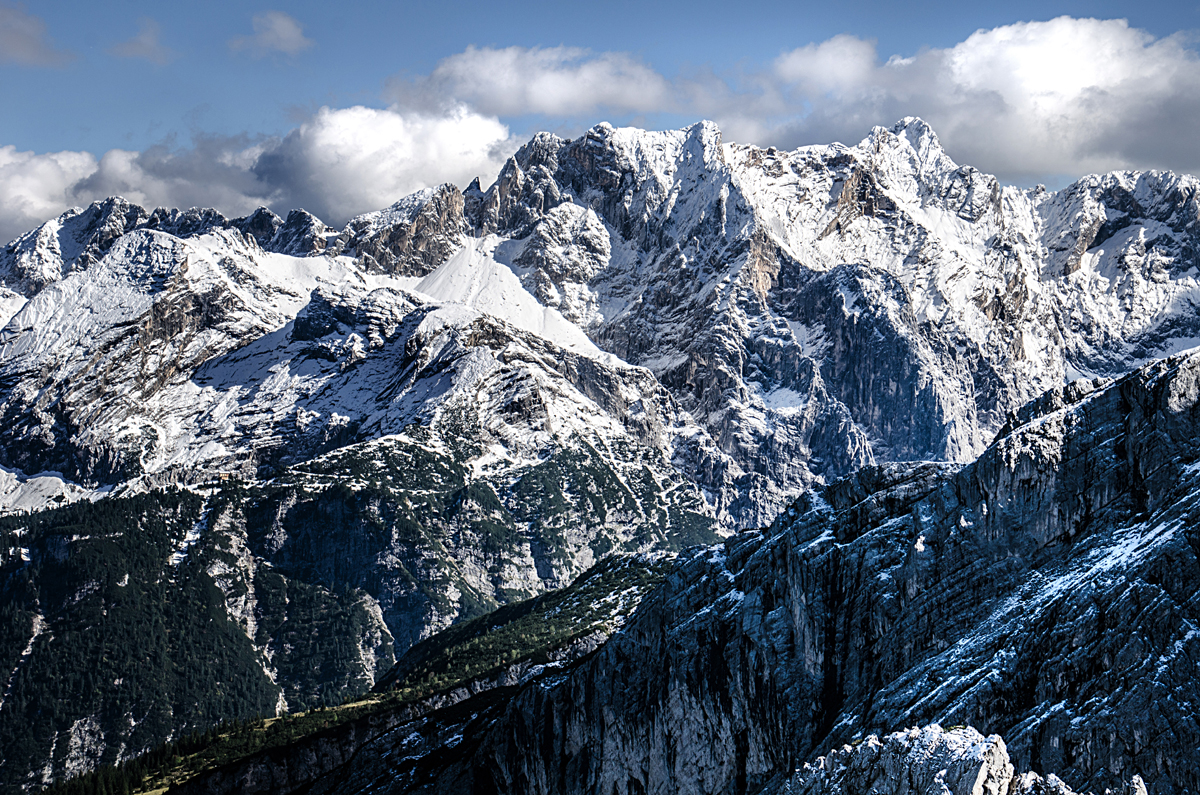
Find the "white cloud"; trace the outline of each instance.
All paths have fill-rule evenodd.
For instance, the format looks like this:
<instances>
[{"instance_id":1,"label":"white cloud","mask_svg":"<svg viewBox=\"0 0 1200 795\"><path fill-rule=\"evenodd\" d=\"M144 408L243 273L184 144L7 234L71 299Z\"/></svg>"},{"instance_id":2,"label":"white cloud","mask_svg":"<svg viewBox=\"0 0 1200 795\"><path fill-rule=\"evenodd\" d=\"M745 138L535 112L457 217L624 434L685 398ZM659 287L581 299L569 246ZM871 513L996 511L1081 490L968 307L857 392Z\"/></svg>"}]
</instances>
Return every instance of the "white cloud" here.
<instances>
[{"instance_id":1,"label":"white cloud","mask_svg":"<svg viewBox=\"0 0 1200 795\"><path fill-rule=\"evenodd\" d=\"M873 43L844 36L787 53L775 63L776 92L792 115L774 111L756 116L731 105L730 124L752 126L759 138L787 146L830 140L857 141L873 124L886 124L905 115L920 115L931 124L955 159L1015 181L1127 168L1164 168L1194 172L1200 169L1200 155L1189 132L1200 119L1200 60L1180 36L1158 39L1119 20L1061 19L1022 23L976 32L953 48L925 50L907 59L895 56L881 63Z\"/></svg>"},{"instance_id":2,"label":"white cloud","mask_svg":"<svg viewBox=\"0 0 1200 795\"><path fill-rule=\"evenodd\" d=\"M1020 24L977 33L941 55L945 80L976 101L930 114L929 122L945 126L966 158L983 158L995 170L1036 174L1040 172L1077 173L1118 168L1171 168L1182 171L1200 170L1200 153L1193 144L1195 124L1200 120L1200 59L1178 36L1158 39L1119 20L1066 19ZM993 98L985 112L972 116L969 110L983 95Z\"/></svg>"},{"instance_id":3,"label":"white cloud","mask_svg":"<svg viewBox=\"0 0 1200 795\"><path fill-rule=\"evenodd\" d=\"M673 103L673 90L669 81L645 64L624 53L591 53L584 49L568 47L536 48L512 47L501 49L469 47L463 52L442 60L430 75L411 80L394 80L391 86L393 98L405 106L437 106L445 102L467 104L481 113L499 116L532 113L559 116L586 114L604 108L618 113L668 110Z\"/></svg>"},{"instance_id":4,"label":"white cloud","mask_svg":"<svg viewBox=\"0 0 1200 795\"><path fill-rule=\"evenodd\" d=\"M0 8L0 63L7 62L30 66L62 66L74 59L74 54L56 49L47 36L45 24L40 18L28 14L21 5L2 4Z\"/></svg>"},{"instance_id":5,"label":"white cloud","mask_svg":"<svg viewBox=\"0 0 1200 795\"><path fill-rule=\"evenodd\" d=\"M0 244L71 207L118 194L145 207L214 207L230 216L243 215L265 204L281 214L301 206L331 224L340 225L356 214L381 208L421 188L450 181L462 188L477 176L489 184L516 146L507 128L493 117L483 116L461 107L441 115L353 107L344 109L323 108L283 138L253 140L247 137L199 136L185 149L159 145L140 152L112 149L98 159L86 151L37 154L0 146Z\"/></svg>"},{"instance_id":6,"label":"white cloud","mask_svg":"<svg viewBox=\"0 0 1200 795\"><path fill-rule=\"evenodd\" d=\"M60 212L72 203L72 186L95 171L97 163L92 155L82 152L60 152L37 155L31 152L19 152L12 146L0 147L0 244L10 239Z\"/></svg>"},{"instance_id":7,"label":"white cloud","mask_svg":"<svg viewBox=\"0 0 1200 795\"><path fill-rule=\"evenodd\" d=\"M257 58L276 52L288 55L295 55L313 46L314 42L303 35L303 27L296 19L281 11L268 11L252 17L253 36L237 37L229 41L229 47L235 51L245 51Z\"/></svg>"},{"instance_id":8,"label":"white cloud","mask_svg":"<svg viewBox=\"0 0 1200 795\"><path fill-rule=\"evenodd\" d=\"M139 31L132 39L115 45L107 50L111 54L120 57L145 59L157 65L164 65L174 59L175 53L160 42L161 29L159 24L151 18L142 18L139 22Z\"/></svg>"},{"instance_id":9,"label":"white cloud","mask_svg":"<svg viewBox=\"0 0 1200 795\"><path fill-rule=\"evenodd\" d=\"M810 44L780 56L775 62L773 71L781 81L802 86L810 95L821 95L832 92L854 91L869 83L871 75L878 63L874 43L843 34L818 44Z\"/></svg>"},{"instance_id":10,"label":"white cloud","mask_svg":"<svg viewBox=\"0 0 1200 795\"><path fill-rule=\"evenodd\" d=\"M443 114L413 113L358 107L335 110L324 108L259 157L252 170L262 181L273 186L295 206L303 206L328 221L341 222L358 213L379 209L418 189L448 181L464 188L476 175L488 182L497 174L504 160L515 148L507 128L497 120L460 107Z\"/></svg>"}]
</instances>

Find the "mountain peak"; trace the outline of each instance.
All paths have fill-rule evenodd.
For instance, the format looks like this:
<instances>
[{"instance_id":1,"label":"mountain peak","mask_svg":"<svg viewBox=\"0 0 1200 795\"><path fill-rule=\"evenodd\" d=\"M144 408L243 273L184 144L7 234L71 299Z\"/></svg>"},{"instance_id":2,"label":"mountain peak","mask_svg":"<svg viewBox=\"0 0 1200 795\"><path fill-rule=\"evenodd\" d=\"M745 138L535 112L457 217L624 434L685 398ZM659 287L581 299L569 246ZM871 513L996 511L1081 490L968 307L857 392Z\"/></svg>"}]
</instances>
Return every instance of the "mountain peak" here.
<instances>
[{"instance_id":1,"label":"mountain peak","mask_svg":"<svg viewBox=\"0 0 1200 795\"><path fill-rule=\"evenodd\" d=\"M721 131L717 124L709 120L702 120L690 126L686 130L688 140L698 145L702 151L706 164L713 165L725 163L722 147L723 140Z\"/></svg>"},{"instance_id":2,"label":"mountain peak","mask_svg":"<svg viewBox=\"0 0 1200 795\"><path fill-rule=\"evenodd\" d=\"M921 118L910 116L897 121L891 128L876 126L860 145L877 163L877 167L883 172L891 172L895 178L906 172L927 188L940 184L947 175L958 170L959 166L945 151L932 127ZM898 165L900 172L894 171Z\"/></svg>"},{"instance_id":3,"label":"mountain peak","mask_svg":"<svg viewBox=\"0 0 1200 795\"><path fill-rule=\"evenodd\" d=\"M918 116L906 116L898 121L890 128L890 132L897 137L903 137L914 143L928 139L931 144L941 148L940 142L936 134L930 125Z\"/></svg>"}]
</instances>

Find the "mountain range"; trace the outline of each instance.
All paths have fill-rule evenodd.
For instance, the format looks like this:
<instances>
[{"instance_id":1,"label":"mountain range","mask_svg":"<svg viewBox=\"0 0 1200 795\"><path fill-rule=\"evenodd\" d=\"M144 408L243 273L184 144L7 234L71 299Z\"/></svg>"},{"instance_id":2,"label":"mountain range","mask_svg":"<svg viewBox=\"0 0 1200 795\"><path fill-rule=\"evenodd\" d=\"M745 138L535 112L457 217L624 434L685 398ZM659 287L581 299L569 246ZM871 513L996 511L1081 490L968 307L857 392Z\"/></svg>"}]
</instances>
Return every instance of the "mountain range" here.
<instances>
[{"instance_id":1,"label":"mountain range","mask_svg":"<svg viewBox=\"0 0 1200 795\"><path fill-rule=\"evenodd\" d=\"M1058 192L1013 187L951 160L925 122L910 117L859 142L780 151L726 143L711 122L664 133L599 125L574 141L540 133L518 151L491 186L427 188L336 230L303 210L230 219L213 210L147 210L117 198L69 211L0 249L0 674L0 783L15 791L45 785L229 721L327 707L367 694L405 653L450 627L568 585L613 554L680 553L670 575L603 644L497 706L487 730L426 718L415 769L395 767L395 725L358 751L356 776L334 775L338 791L493 788L505 792L816 792L802 765L874 733L878 747L984 747L982 734L892 735L913 725L964 724L994 735L1018 768L1089 788L1121 786L1138 772L1151 793L1198 791L1195 724L1196 518L1192 515L1196 385L1188 349L1200 342L1200 181L1164 172L1123 172L1085 178Z\"/></svg>"}]
</instances>

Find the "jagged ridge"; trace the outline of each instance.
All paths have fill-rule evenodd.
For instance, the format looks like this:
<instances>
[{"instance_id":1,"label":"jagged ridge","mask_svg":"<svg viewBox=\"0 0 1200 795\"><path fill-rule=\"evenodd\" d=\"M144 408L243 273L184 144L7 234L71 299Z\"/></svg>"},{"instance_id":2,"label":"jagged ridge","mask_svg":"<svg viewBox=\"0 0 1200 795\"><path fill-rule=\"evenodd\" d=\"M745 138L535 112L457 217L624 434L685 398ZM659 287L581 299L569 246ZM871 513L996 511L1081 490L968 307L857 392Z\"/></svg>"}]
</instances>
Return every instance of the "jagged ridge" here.
<instances>
[{"instance_id":1,"label":"jagged ridge","mask_svg":"<svg viewBox=\"0 0 1200 795\"><path fill-rule=\"evenodd\" d=\"M540 134L518 153L490 189L431 188L334 230L299 209L283 220L265 210L231 221L210 210L148 212L116 199L66 214L0 250L3 385L0 492L14 506L157 489L166 482L198 487L220 474L252 479L291 478L283 490L318 489L317 505L345 505L334 485L376 488L370 478L338 469L384 459L419 461L445 495L465 488L467 525L501 530L411 539L344 540L374 554L368 588L400 646L467 612L564 582L612 545L656 546L769 522L796 494L877 461L970 460L1030 397L1080 376L1112 376L1196 340L1197 185L1190 176L1127 173L1088 178L1057 194L1016 190L951 161L922 121L909 118L855 146L809 147L789 153L724 144L711 123L661 134L599 126L574 142ZM461 568L447 583L418 564L416 592L379 587L415 559L442 561L446 536ZM37 609L13 641L15 657L36 632ZM14 538L6 565L17 571L31 549ZM270 559L287 534L272 536L250 559ZM234 589L225 609L241 622L242 598ZM364 587L334 569L327 585ZM543 496L527 513L525 487ZM425 595L401 609L390 606L418 591Z\"/></svg>"},{"instance_id":2,"label":"jagged ridge","mask_svg":"<svg viewBox=\"0 0 1200 795\"><path fill-rule=\"evenodd\" d=\"M803 498L768 531L741 534L683 560L663 587L645 599L629 623L585 665L549 686L532 687L473 723L420 728L420 741L384 734L328 792L774 792L820 752L910 725L967 724L1003 736L1016 768L1056 775L1077 791L1120 787L1137 772L1152 794L1200 789L1195 756L1200 730L1190 705L1197 700L1199 503L1200 353L1152 364L1113 384L1054 391L974 462L964 467L932 464L875 466ZM425 750L420 764L391 762L404 745ZM465 735L455 753L432 751L456 732Z\"/></svg>"}]
</instances>

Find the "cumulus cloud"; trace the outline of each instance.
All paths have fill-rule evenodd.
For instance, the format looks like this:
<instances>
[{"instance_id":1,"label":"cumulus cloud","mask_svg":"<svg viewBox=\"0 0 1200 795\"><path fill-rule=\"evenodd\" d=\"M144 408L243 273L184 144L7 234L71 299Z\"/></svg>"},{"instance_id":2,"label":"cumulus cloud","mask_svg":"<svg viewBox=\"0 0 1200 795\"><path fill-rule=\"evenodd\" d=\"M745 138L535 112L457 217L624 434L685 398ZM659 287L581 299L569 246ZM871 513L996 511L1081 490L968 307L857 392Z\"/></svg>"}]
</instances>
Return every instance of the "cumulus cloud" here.
<instances>
[{"instance_id":1,"label":"cumulus cloud","mask_svg":"<svg viewBox=\"0 0 1200 795\"><path fill-rule=\"evenodd\" d=\"M74 59L73 53L57 49L47 37L45 23L39 18L27 13L21 5L2 4L0 8L0 63L7 62L30 66L62 66Z\"/></svg>"},{"instance_id":2,"label":"cumulus cloud","mask_svg":"<svg viewBox=\"0 0 1200 795\"><path fill-rule=\"evenodd\" d=\"M437 107L445 104L465 103L482 113L500 116L532 113L557 116L572 116L607 109L619 113L669 110L674 101L671 83L647 65L627 54L613 52L594 54L584 49L569 47L536 48L510 47L502 49L468 47L464 52L442 60L430 75L391 81L391 96L399 104L411 107Z\"/></svg>"},{"instance_id":3,"label":"cumulus cloud","mask_svg":"<svg viewBox=\"0 0 1200 795\"><path fill-rule=\"evenodd\" d=\"M97 158L86 152L35 154L0 146L0 244L69 208L117 194L146 207L214 207L231 217L248 213L262 205L281 213L302 206L332 225L340 225L354 215L385 206L421 188L448 182L464 187L477 176L489 183L516 146L507 127L495 119L458 107L440 115L361 107L338 109L323 108L282 138L253 139L247 136L197 136L187 148L163 144L142 151L112 150Z\"/></svg>"},{"instance_id":4,"label":"cumulus cloud","mask_svg":"<svg viewBox=\"0 0 1200 795\"><path fill-rule=\"evenodd\" d=\"M62 152L37 155L31 152L19 152L12 146L0 147L0 241L7 241L18 234L57 214L72 203L73 186L96 170L97 161L91 154L84 152Z\"/></svg>"},{"instance_id":5,"label":"cumulus cloud","mask_svg":"<svg viewBox=\"0 0 1200 795\"><path fill-rule=\"evenodd\" d=\"M302 26L296 19L281 11L268 11L251 18L254 35L237 37L227 42L233 51L245 51L255 57L262 57L276 52L288 55L296 55L314 44L313 40L304 36Z\"/></svg>"},{"instance_id":6,"label":"cumulus cloud","mask_svg":"<svg viewBox=\"0 0 1200 795\"><path fill-rule=\"evenodd\" d=\"M414 108L464 104L480 112L505 118L539 113L551 124L599 120L601 114L628 118L653 111L716 120L730 140L789 147L830 141L857 142L876 125L888 125L909 114L926 118L955 158L1014 181L1119 168L1164 168L1200 172L1200 149L1192 143L1200 111L1200 60L1183 36L1157 38L1120 20L1060 18L1042 22L1025 22L977 32L952 48L926 49L910 57L881 57L874 42L843 34L784 53L762 70L734 74L690 73L669 79L632 55L567 48L471 48L443 60L428 76L395 78L389 87L394 101Z\"/></svg>"},{"instance_id":7,"label":"cumulus cloud","mask_svg":"<svg viewBox=\"0 0 1200 795\"><path fill-rule=\"evenodd\" d=\"M1200 156L1188 133L1200 118L1200 59L1180 35L1158 39L1119 20L1061 18L1049 21L1021 23L975 33L952 48L927 50L909 58L878 59L873 43L844 36L782 55L773 66L779 94L786 106L802 110L791 119L780 113L768 134L786 145L830 139L854 140L871 126L907 115L920 115L930 123L956 159L1019 181L1049 174L1071 174L1123 168L1167 168L1194 172L1200 169ZM761 125L763 119L751 116L750 123Z\"/></svg>"},{"instance_id":8,"label":"cumulus cloud","mask_svg":"<svg viewBox=\"0 0 1200 795\"><path fill-rule=\"evenodd\" d=\"M460 107L443 114L412 113L359 107L337 110L324 108L258 157L252 170L262 181L275 187L293 203L340 222L351 215L383 207L415 189L448 181L464 187L477 175L489 181L516 146L510 142L508 128L495 119Z\"/></svg>"},{"instance_id":9,"label":"cumulus cloud","mask_svg":"<svg viewBox=\"0 0 1200 795\"><path fill-rule=\"evenodd\" d=\"M799 87L809 96L822 96L855 90L861 86L869 83L876 65L877 57L874 44L856 37L843 34L818 44L810 44L782 55L776 60L773 72L785 83Z\"/></svg>"},{"instance_id":10,"label":"cumulus cloud","mask_svg":"<svg viewBox=\"0 0 1200 795\"><path fill-rule=\"evenodd\" d=\"M137 34L131 39L115 45L107 50L111 54L119 57L132 58L141 58L157 65L164 65L174 59L175 53L160 42L161 30L160 25L154 20L150 18L142 18L139 22L139 29Z\"/></svg>"}]
</instances>

